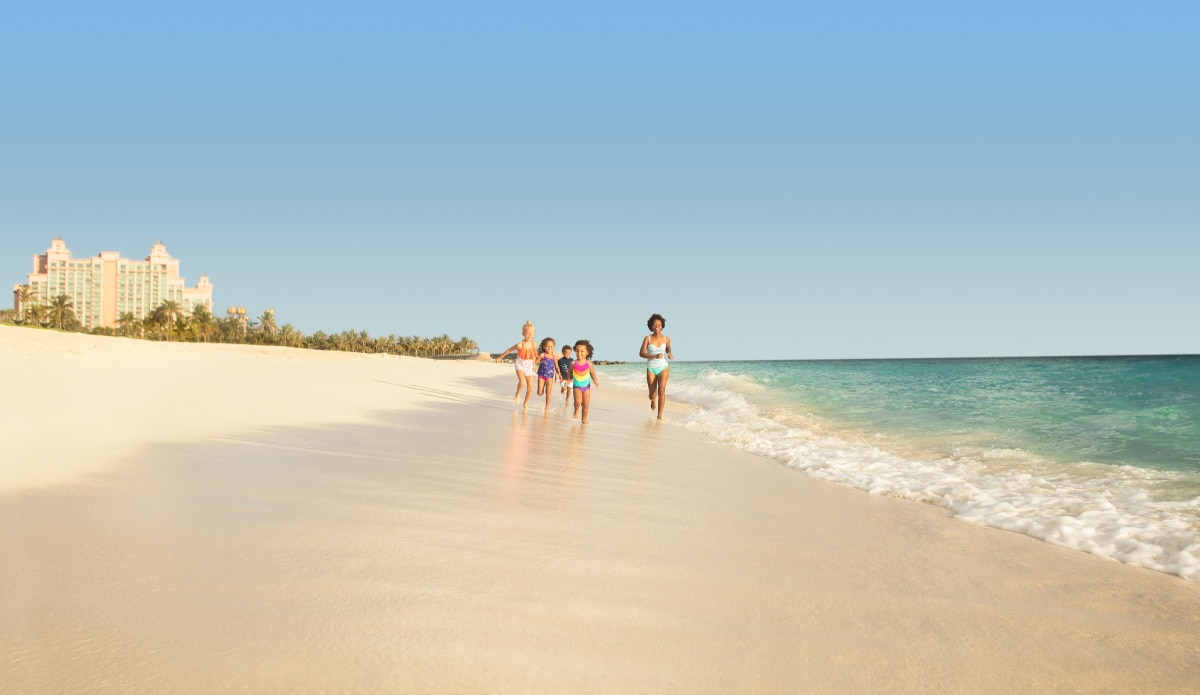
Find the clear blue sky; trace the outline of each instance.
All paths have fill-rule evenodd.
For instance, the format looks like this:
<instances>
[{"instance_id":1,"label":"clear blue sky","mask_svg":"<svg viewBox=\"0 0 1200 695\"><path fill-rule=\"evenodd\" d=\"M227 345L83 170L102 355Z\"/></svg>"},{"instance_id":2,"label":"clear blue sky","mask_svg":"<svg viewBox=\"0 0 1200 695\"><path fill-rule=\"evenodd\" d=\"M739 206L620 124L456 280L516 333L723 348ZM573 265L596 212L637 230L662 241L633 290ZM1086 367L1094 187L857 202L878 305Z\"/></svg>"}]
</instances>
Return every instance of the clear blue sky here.
<instances>
[{"instance_id":1,"label":"clear blue sky","mask_svg":"<svg viewBox=\"0 0 1200 695\"><path fill-rule=\"evenodd\" d=\"M0 280L22 283L34 256L60 234L77 257L110 250L141 259L162 239L190 284L208 273L218 306L275 307L280 321L304 330L469 336L491 351L513 344L525 319L537 322L539 337L591 338L601 359L634 359L650 312L663 313L679 359L823 358L1200 352L1200 2L565 3L561 2L318 3L209 2L182 9L161 2L9 3L0 27Z\"/></svg>"}]
</instances>

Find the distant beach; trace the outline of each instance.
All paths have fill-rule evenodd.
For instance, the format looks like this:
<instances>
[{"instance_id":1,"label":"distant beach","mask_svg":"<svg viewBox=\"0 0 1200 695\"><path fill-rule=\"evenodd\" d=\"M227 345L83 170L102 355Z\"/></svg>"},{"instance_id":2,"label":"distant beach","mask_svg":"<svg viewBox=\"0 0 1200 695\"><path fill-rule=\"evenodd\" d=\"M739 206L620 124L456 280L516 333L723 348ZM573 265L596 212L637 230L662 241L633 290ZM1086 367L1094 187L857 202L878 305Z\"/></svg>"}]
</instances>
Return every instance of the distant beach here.
<instances>
[{"instance_id":1,"label":"distant beach","mask_svg":"<svg viewBox=\"0 0 1200 695\"><path fill-rule=\"evenodd\" d=\"M953 509L879 495L799 474L769 457L719 445L701 413L716 403L671 401L665 422L656 423L636 382L636 363L603 372L586 428L561 407L513 409L510 365L250 346L150 342L0 326L0 356L8 377L0 412L6 435L0 479L0 692L253 692L1193 692L1200 679L1200 583L952 518ZM677 374L671 384L683 398L694 385Z\"/></svg>"}]
</instances>

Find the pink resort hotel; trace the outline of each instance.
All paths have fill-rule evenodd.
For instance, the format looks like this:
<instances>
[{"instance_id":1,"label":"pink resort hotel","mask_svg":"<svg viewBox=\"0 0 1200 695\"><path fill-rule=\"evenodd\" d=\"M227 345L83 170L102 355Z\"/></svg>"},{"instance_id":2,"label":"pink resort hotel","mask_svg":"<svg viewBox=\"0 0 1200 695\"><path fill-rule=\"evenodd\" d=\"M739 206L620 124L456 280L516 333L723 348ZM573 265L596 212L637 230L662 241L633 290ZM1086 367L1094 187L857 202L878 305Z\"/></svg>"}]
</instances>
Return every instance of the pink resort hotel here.
<instances>
[{"instance_id":1,"label":"pink resort hotel","mask_svg":"<svg viewBox=\"0 0 1200 695\"><path fill-rule=\"evenodd\" d=\"M55 238L46 252L33 257L33 272L28 275L27 284L14 284L14 308L19 316L23 310L22 293L28 287L28 301L35 304L49 304L55 296L65 295L72 300L76 317L85 328L102 327L115 327L121 314L129 313L140 320L165 301L174 300L188 314L196 305L205 305L211 313L213 287L206 275L201 275L196 286L188 289L179 273L179 260L170 257L161 241L154 244L145 260L122 258L118 252L102 251L97 257L74 259L62 238Z\"/></svg>"}]
</instances>

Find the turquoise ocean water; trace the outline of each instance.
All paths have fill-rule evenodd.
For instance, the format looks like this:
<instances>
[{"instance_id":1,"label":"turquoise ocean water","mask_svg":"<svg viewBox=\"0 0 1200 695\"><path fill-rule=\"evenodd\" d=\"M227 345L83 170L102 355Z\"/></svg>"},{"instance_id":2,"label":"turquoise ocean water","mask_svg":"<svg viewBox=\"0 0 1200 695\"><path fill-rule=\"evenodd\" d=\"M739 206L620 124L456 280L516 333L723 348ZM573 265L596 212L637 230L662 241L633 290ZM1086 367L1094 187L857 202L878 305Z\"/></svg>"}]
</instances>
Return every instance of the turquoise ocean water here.
<instances>
[{"instance_id":1,"label":"turquoise ocean water","mask_svg":"<svg viewBox=\"0 0 1200 695\"><path fill-rule=\"evenodd\" d=\"M1200 356L1139 357L713 362L672 363L668 397L700 406L698 413L673 420L718 442L771 458L806 474L881 494L940 504L962 519L1031 535L1053 543L1200 581ZM609 382L645 390L643 364L604 366Z\"/></svg>"}]
</instances>

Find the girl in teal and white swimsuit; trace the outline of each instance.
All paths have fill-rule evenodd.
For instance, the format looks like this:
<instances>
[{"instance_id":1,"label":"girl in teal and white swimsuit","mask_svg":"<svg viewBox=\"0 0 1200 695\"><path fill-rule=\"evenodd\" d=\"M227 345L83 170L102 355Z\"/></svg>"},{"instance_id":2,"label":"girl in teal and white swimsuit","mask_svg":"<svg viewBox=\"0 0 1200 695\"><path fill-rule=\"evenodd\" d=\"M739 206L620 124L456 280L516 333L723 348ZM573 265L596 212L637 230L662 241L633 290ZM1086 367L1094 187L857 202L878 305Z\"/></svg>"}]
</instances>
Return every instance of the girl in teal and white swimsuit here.
<instances>
[{"instance_id":1,"label":"girl in teal and white swimsuit","mask_svg":"<svg viewBox=\"0 0 1200 695\"><path fill-rule=\"evenodd\" d=\"M657 410L658 420L662 419L665 402L666 385L669 378L669 359L673 359L670 340L662 331L665 327L665 318L655 312L646 323L652 333L643 340L639 356L647 360L647 370L646 374L651 410Z\"/></svg>"}]
</instances>

